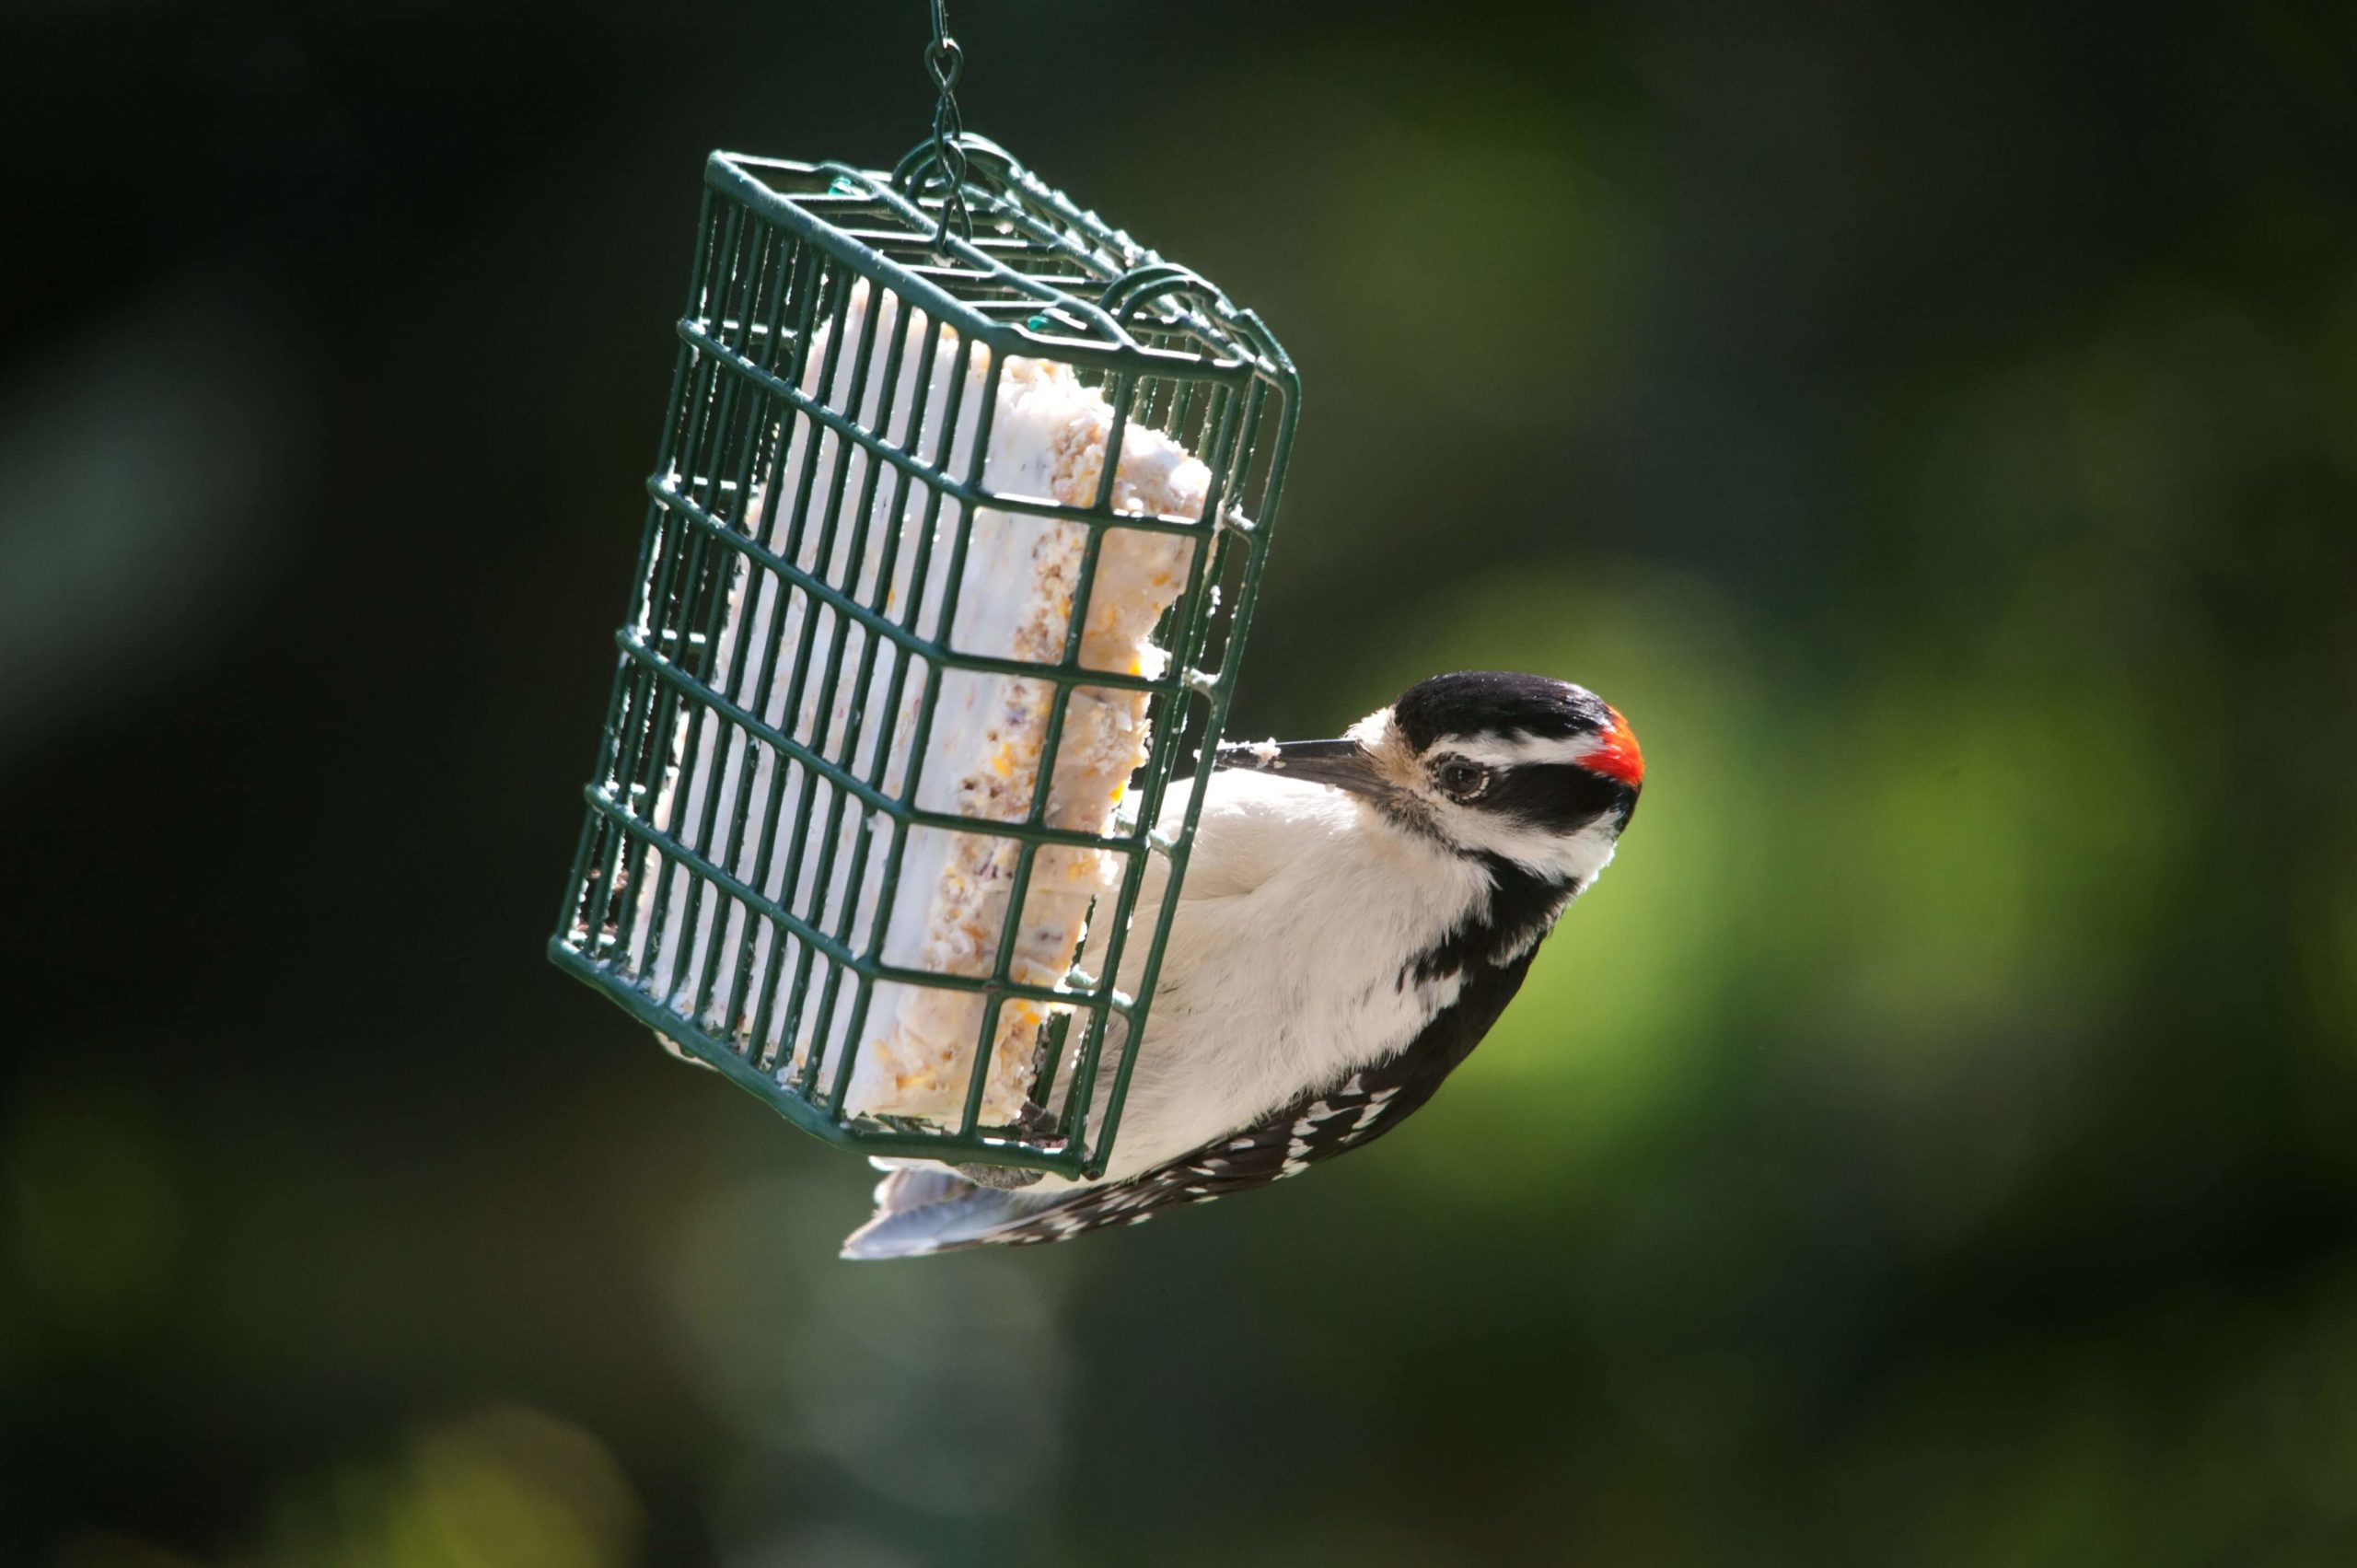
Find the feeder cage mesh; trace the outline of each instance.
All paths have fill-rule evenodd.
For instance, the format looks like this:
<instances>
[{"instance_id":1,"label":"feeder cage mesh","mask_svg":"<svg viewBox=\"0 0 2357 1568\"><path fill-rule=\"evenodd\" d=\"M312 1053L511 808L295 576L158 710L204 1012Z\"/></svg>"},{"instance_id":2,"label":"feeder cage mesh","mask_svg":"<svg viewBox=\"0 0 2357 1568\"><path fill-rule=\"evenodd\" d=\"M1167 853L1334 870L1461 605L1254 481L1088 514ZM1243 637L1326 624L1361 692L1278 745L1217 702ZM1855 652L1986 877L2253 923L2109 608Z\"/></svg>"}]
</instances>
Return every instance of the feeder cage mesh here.
<instances>
[{"instance_id":1,"label":"feeder cage mesh","mask_svg":"<svg viewBox=\"0 0 2357 1568\"><path fill-rule=\"evenodd\" d=\"M1294 367L1257 318L1046 186L986 140L959 137L969 238L942 219L947 177L933 143L888 173L718 154L710 159L689 301L633 596L579 848L551 954L556 962L815 1134L870 1152L1097 1175L1109 1156L1209 773L1178 766L1219 741L1282 484L1299 396Z\"/></svg>"}]
</instances>

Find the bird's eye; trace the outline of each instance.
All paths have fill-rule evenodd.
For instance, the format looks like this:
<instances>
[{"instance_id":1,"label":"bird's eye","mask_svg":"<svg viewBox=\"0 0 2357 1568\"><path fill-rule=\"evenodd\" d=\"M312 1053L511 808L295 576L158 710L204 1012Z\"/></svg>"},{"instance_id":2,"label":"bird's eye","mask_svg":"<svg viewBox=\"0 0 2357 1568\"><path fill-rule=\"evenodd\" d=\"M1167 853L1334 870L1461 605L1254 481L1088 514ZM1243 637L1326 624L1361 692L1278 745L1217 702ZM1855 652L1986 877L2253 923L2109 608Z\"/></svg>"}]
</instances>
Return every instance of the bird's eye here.
<instances>
[{"instance_id":1,"label":"bird's eye","mask_svg":"<svg viewBox=\"0 0 2357 1568\"><path fill-rule=\"evenodd\" d=\"M1480 794L1490 781L1488 770L1477 763L1459 758L1453 758L1442 763L1438 771L1438 782L1445 792L1462 799L1469 799Z\"/></svg>"}]
</instances>

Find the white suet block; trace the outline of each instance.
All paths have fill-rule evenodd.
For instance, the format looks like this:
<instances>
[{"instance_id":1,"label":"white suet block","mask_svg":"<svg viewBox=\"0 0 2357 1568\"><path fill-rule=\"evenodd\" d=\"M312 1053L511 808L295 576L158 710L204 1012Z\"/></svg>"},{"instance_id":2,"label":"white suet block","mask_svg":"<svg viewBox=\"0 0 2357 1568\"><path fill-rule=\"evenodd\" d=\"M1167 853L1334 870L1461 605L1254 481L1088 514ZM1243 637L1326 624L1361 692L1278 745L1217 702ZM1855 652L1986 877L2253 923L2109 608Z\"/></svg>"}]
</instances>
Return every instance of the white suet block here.
<instances>
[{"instance_id":1,"label":"white suet block","mask_svg":"<svg viewBox=\"0 0 2357 1568\"><path fill-rule=\"evenodd\" d=\"M874 938L893 823L770 747L701 712L679 722L654 824L863 953ZM739 563L718 633L713 685L729 699L899 797L907 788L928 663L912 654L895 699L896 645L835 610ZM807 419L796 419L776 481L775 518L757 488L741 511L771 549L929 639L939 640L961 503L942 499L928 528L926 488ZM747 910L733 900L694 897L686 870L665 865L672 889L659 934L651 896L641 896L624 961L633 975L715 1035L793 1074L817 1051L823 1092L851 1039L855 977L812 959L797 1039L783 1038L804 945L758 922L747 952ZM801 386L900 449L967 473L984 400L988 354L915 311L904 334L899 299L859 282L842 322L842 361L821 394L830 329L815 332ZM947 643L954 652L1051 664L1062 656L1088 529L1078 524L983 506L975 509ZM1055 689L1050 681L945 669L914 804L990 823L1023 820L1039 776ZM1015 839L916 826L909 830L881 955L891 965L970 978L993 972L1019 856ZM1095 502L1115 418L1107 400L1060 363L1009 354L1001 362L981 480L985 491L1084 505ZM973 993L879 981L859 1028L845 1110L954 1123L963 1113L984 1005ZM1155 676L1166 663L1152 632L1187 581L1196 539L1117 527L1102 542L1081 635L1086 668ZM1147 694L1085 685L1074 690L1048 788L1048 825L1106 833L1148 744ZM1009 968L1011 980L1045 988L1063 983L1094 900L1118 888L1120 855L1051 845L1038 851ZM1117 512L1201 519L1211 476L1204 465L1164 434L1125 424L1112 495ZM1013 1121L1028 1091L1042 1004L1015 999L1002 1008L981 1109L984 1123ZM847 407L860 343L871 344L860 408ZM801 536L788 538L794 496L811 487ZM838 992L826 1039L814 1038L822 994ZM941 426L962 377L956 425L943 454ZM752 1039L765 990L776 987L761 1040ZM750 976L731 1017L730 999L748 958ZM717 978L702 1009L695 999L707 972Z\"/></svg>"}]
</instances>

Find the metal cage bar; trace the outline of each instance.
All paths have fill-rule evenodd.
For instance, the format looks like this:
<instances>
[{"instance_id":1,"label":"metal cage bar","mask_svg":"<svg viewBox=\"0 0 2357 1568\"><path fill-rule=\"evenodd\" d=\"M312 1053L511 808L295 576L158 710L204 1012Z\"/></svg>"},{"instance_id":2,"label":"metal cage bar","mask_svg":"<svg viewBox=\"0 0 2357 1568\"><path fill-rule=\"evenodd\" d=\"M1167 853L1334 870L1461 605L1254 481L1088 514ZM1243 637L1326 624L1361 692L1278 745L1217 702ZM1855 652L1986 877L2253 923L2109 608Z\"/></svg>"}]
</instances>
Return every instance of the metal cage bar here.
<instances>
[{"instance_id":1,"label":"metal cage bar","mask_svg":"<svg viewBox=\"0 0 2357 1568\"><path fill-rule=\"evenodd\" d=\"M930 142L891 173L714 153L708 161L689 293L626 622L552 959L817 1136L871 1153L1101 1174L1138 1050L1151 1050L1150 1005L1208 777L1173 788L1181 761L1221 739L1298 419L1298 375L1259 319L1046 185L989 142L963 136L970 240L943 230L944 180ZM1038 661L959 649L958 612L978 517L986 512L1084 530L1058 651ZM1036 772L1007 819L918 803L937 713L951 676L1037 684L1046 706ZM1063 498L993 489L983 462L1008 363L1057 363L1104 397L1111 424L1091 496ZM967 995L979 1019L958 1107L930 1119L846 1113L846 1098L880 987ZM996 941L972 973L886 958L913 843L944 834L1006 870ZM1108 541L1124 532L1190 540L1184 577L1155 633L1169 660L1162 669L1097 669L1084 660L1084 634ZM1051 784L1076 700L1142 703L1151 734L1115 816L1087 830L1050 822ZM1045 856L1106 856L1075 959L1052 985L1016 973L1016 939ZM1200 517L1142 513L1115 505L1123 435L1135 424L1181 444L1209 473ZM1028 1051L1023 1114L994 1119L983 1110L991 1060ZM1161 900L1139 909L1150 858L1168 867Z\"/></svg>"}]
</instances>

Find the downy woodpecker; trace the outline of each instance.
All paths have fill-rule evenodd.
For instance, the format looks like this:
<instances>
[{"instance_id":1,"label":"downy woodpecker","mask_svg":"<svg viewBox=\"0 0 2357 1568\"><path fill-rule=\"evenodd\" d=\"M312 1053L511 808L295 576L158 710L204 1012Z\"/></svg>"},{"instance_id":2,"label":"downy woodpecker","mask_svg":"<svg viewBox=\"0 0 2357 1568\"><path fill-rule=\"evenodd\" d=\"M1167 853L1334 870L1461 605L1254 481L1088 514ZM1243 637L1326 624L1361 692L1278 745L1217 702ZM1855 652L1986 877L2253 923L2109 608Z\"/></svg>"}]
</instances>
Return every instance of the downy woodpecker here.
<instances>
[{"instance_id":1,"label":"downy woodpecker","mask_svg":"<svg viewBox=\"0 0 2357 1568\"><path fill-rule=\"evenodd\" d=\"M845 1257L881 1260L991 1244L1049 1242L1262 1185L1379 1138L1420 1108L1487 1033L1519 987L1538 945L1562 911L1607 865L1641 792L1643 762L1634 736L1616 711L1582 687L1531 675L1472 671L1427 679L1334 740L1230 746L1218 751L1111 1162L1096 1181L886 1160L874 1217L845 1240ZM1159 904L1162 861L1154 856L1138 908ZM1118 1034L1109 1030L1102 1082L1110 1083Z\"/></svg>"}]
</instances>

